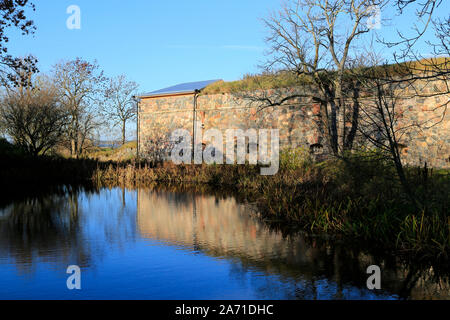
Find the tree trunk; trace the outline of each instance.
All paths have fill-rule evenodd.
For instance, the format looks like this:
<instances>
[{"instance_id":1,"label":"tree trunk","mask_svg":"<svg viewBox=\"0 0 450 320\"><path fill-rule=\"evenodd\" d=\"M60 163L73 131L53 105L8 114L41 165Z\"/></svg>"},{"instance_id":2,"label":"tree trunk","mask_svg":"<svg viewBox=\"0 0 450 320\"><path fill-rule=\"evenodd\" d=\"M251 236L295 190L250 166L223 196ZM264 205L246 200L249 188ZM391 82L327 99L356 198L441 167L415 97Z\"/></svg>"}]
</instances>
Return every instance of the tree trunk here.
<instances>
[{"instance_id":1,"label":"tree trunk","mask_svg":"<svg viewBox=\"0 0 450 320\"><path fill-rule=\"evenodd\" d=\"M70 140L71 144L71 156L73 157L76 153L76 146L75 139L71 138Z\"/></svg>"},{"instance_id":2,"label":"tree trunk","mask_svg":"<svg viewBox=\"0 0 450 320\"><path fill-rule=\"evenodd\" d=\"M124 120L122 124L122 145L124 145L126 141L126 121Z\"/></svg>"},{"instance_id":3,"label":"tree trunk","mask_svg":"<svg viewBox=\"0 0 450 320\"><path fill-rule=\"evenodd\" d=\"M359 115L360 107L359 98L360 86L358 82L353 88L353 97L352 95L353 102L353 106L351 124L351 128L346 138L344 148L347 150L352 150L354 141L359 123Z\"/></svg>"},{"instance_id":4,"label":"tree trunk","mask_svg":"<svg viewBox=\"0 0 450 320\"><path fill-rule=\"evenodd\" d=\"M330 137L331 147L334 154L334 155L338 155L339 151L338 145L339 141L338 140L337 113L337 109L336 105L334 101L331 101L330 104L331 109L330 120L330 131L331 136Z\"/></svg>"},{"instance_id":5,"label":"tree trunk","mask_svg":"<svg viewBox=\"0 0 450 320\"><path fill-rule=\"evenodd\" d=\"M327 119L327 125L329 134L329 143L333 154L337 156L339 152L339 146L338 148L339 141L338 139L337 108L335 100L335 93L334 88L330 88L330 84L322 84L323 91L326 97L327 104L326 108L330 107L329 117Z\"/></svg>"}]
</instances>

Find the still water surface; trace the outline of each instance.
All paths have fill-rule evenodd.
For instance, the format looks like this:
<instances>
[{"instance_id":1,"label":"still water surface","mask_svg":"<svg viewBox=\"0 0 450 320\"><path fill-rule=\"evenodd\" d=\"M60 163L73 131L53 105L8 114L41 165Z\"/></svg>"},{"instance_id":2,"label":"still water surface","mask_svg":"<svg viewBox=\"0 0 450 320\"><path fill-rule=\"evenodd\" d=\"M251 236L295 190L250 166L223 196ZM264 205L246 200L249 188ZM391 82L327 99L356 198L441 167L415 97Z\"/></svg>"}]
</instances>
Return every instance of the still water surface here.
<instances>
[{"instance_id":1,"label":"still water surface","mask_svg":"<svg viewBox=\"0 0 450 320\"><path fill-rule=\"evenodd\" d=\"M363 250L348 247L295 233L287 234L269 228L256 217L248 206L238 203L232 196L219 196L196 193L160 191L147 189L131 190L122 189L74 190L65 187L57 192L45 195L25 197L19 201L0 205L0 299L348 299L449 298L448 282L430 279L397 265L395 261L373 256ZM366 267L378 263L383 269L382 290L371 291L366 288ZM70 265L78 265L82 269L81 290L68 290L66 269Z\"/></svg>"}]
</instances>

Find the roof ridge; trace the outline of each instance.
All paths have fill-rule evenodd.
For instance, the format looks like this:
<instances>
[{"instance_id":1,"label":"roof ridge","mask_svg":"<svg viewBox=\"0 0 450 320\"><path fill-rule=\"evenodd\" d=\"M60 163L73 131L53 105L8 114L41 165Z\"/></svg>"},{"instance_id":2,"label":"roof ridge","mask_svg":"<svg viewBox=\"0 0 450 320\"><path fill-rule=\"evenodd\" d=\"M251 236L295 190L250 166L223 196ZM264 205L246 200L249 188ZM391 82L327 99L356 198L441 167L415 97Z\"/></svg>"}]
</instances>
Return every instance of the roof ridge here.
<instances>
[{"instance_id":1,"label":"roof ridge","mask_svg":"<svg viewBox=\"0 0 450 320\"><path fill-rule=\"evenodd\" d=\"M172 86L168 87L154 91L140 95L140 97L147 97L163 95L179 94L186 93L193 93L197 90L202 90L207 86L211 84L223 80L221 79L216 79L212 80L208 80L182 83Z\"/></svg>"}]
</instances>

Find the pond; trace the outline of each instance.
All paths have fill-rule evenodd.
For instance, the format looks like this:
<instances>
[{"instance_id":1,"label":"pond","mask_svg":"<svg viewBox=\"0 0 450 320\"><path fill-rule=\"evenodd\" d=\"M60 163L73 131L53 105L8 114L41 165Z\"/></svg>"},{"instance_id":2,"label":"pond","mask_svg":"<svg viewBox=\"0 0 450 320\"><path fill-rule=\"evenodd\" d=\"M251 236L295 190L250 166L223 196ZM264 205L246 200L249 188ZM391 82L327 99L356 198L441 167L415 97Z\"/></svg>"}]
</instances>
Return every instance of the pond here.
<instances>
[{"instance_id":1,"label":"pond","mask_svg":"<svg viewBox=\"0 0 450 320\"><path fill-rule=\"evenodd\" d=\"M400 265L395 259L374 255L361 248L355 248L333 241L296 232L285 232L269 227L256 216L253 208L238 201L233 196L208 194L204 192L180 192L149 188L133 190L117 188L93 190L63 187L51 192L32 194L0 203L0 299L397 299L410 298L415 299L450 298L448 281L429 276L432 270L420 271ZM380 265L381 273L381 290L368 290L366 283L368 276L366 269L371 264ZM78 265L81 271L81 290L69 290L66 283L71 274L66 272L69 265Z\"/></svg>"}]
</instances>

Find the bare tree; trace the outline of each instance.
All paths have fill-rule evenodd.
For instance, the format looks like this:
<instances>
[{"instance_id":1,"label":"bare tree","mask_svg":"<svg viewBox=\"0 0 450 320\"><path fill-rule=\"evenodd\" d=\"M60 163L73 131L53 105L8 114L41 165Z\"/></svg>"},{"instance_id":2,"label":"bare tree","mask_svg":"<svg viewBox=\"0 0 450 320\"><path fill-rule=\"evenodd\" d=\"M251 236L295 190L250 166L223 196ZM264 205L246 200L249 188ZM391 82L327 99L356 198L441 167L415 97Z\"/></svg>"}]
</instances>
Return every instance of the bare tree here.
<instances>
[{"instance_id":1,"label":"bare tree","mask_svg":"<svg viewBox=\"0 0 450 320\"><path fill-rule=\"evenodd\" d=\"M439 96L446 96L446 100L438 107L443 109L443 116L446 114L447 107L450 102L448 95L450 92L450 85L449 81L450 77L450 14L444 19L432 19L432 28L434 32L434 39L426 42L431 51L432 57L426 56L416 51L412 45L409 47L407 59L416 62L412 63L409 63L411 71L409 79L410 83L415 80L428 82L439 81L445 86L444 90L427 95L423 95L420 89L416 91L417 95L422 97Z\"/></svg>"},{"instance_id":2,"label":"bare tree","mask_svg":"<svg viewBox=\"0 0 450 320\"><path fill-rule=\"evenodd\" d=\"M122 134L122 144L125 144L126 140L126 128L127 122L136 118L137 112L137 107L133 97L136 93L138 86L135 82L127 80L125 75L121 75L112 79L111 78L109 84L104 93L104 100L102 103L102 112L107 121L111 122L113 126L119 126Z\"/></svg>"},{"instance_id":3,"label":"bare tree","mask_svg":"<svg viewBox=\"0 0 450 320\"><path fill-rule=\"evenodd\" d=\"M36 66L37 60L35 57L31 56L20 58L16 58L9 54L7 44L10 41L6 31L12 28L18 29L23 35L32 34L35 30L35 26L33 21L27 18L26 9L35 10L34 4L27 0L0 0L0 83L5 86L16 86L20 84L24 85L23 81L27 81L27 79L20 76L26 75L30 72L35 73L37 70ZM25 73L15 72L18 70L23 70L27 69Z\"/></svg>"},{"instance_id":4,"label":"bare tree","mask_svg":"<svg viewBox=\"0 0 450 320\"><path fill-rule=\"evenodd\" d=\"M375 6L382 7L387 3L383 0L291 0L284 4L280 11L271 15L265 22L271 33L266 42L270 45L269 60L265 66L266 72L271 73L289 72L298 77L299 83L307 83L303 90L293 92L289 90L278 90L279 94L275 95L271 92L260 90L248 97L251 101L259 103L261 108L278 106L295 102L302 98L305 106L313 102L320 103L321 124L325 127L324 132L331 152L336 155L341 155L352 149L358 125L359 111L359 95L360 85L348 71L354 69L357 65L361 55L356 48L356 44L372 29L368 21L373 16Z\"/></svg>"},{"instance_id":5,"label":"bare tree","mask_svg":"<svg viewBox=\"0 0 450 320\"><path fill-rule=\"evenodd\" d=\"M405 172L403 164L403 151L407 152L407 146L411 141L412 137L425 132L443 121L450 99L448 88L449 79L448 68L449 58L428 58L428 59L403 63L386 64L374 59L368 67L362 69L357 75L366 98L360 100L361 110L360 124L358 130L366 140L389 158L392 162L396 170L398 179L410 201L417 207L421 206L426 208L426 198L422 202L415 195ZM413 101L421 100L425 102L427 98L431 98L436 105L431 108L421 109L428 114L422 118L404 120L405 106Z\"/></svg>"},{"instance_id":6,"label":"bare tree","mask_svg":"<svg viewBox=\"0 0 450 320\"><path fill-rule=\"evenodd\" d=\"M15 144L21 147L34 157L40 154L45 154L58 143L61 141L66 123L68 114L59 101L57 91L54 87L44 82L37 81L33 83L33 88L28 87L24 90L20 89L13 92L9 91L2 97L0 108L0 122L5 130L6 134L12 138Z\"/></svg>"},{"instance_id":7,"label":"bare tree","mask_svg":"<svg viewBox=\"0 0 450 320\"><path fill-rule=\"evenodd\" d=\"M400 14L402 14L408 9L412 9L417 19L406 29L413 32L410 34L400 29L397 32L397 39L389 41L381 38L380 42L390 47L394 47L398 49L394 54L394 60L396 64L403 64L409 61L415 61L409 64L411 71L408 81L421 80L430 81L439 80L446 84L446 90L438 93L438 95L446 94L450 93L448 81L450 73L450 11L445 18L437 18L436 14L444 8L445 2L442 0L394 0L393 2L397 7ZM430 51L423 54L423 48L418 49L417 44L424 36L427 31L434 32L434 39L425 41ZM448 104L448 100L442 106L446 108ZM420 89L416 92L420 96Z\"/></svg>"},{"instance_id":8,"label":"bare tree","mask_svg":"<svg viewBox=\"0 0 450 320\"><path fill-rule=\"evenodd\" d=\"M380 39L380 42L390 47L397 47L398 51L394 53L394 59L397 61L411 60L410 54L411 55L415 46L424 35L433 23L433 17L435 13L441 6L443 2L442 0L392 0L393 4L397 7L399 13L402 14L408 9L412 9L417 19L407 26L407 30L413 32L410 35L405 29L401 30L399 29L394 40Z\"/></svg>"},{"instance_id":9,"label":"bare tree","mask_svg":"<svg viewBox=\"0 0 450 320\"><path fill-rule=\"evenodd\" d=\"M402 82L404 86L408 86L417 98L430 98L435 97L437 105L430 111L440 115L429 122L420 126L427 128L434 126L444 120L450 100L450 11L445 18L437 18L435 14L443 8L443 0L426 0L422 1L414 0L394 0L394 4L396 4L400 14L403 14L406 9L413 9L417 20L407 27L412 30L412 35L408 35L399 30L397 40L389 42L384 40L380 42L390 47L398 48L398 52L394 52L394 61L396 62L389 67L389 70L400 69L402 74L401 80L398 76L394 79L389 75L385 73L381 81L392 84ZM434 37L424 42L429 51L424 53L422 48L418 49L417 44L424 36L427 31L434 32ZM439 86L439 90L423 90L423 88L429 88L437 85Z\"/></svg>"},{"instance_id":10,"label":"bare tree","mask_svg":"<svg viewBox=\"0 0 450 320\"><path fill-rule=\"evenodd\" d=\"M106 80L100 67L96 62L91 63L78 58L72 61L62 62L54 66L53 77L55 84L59 89L59 92L62 102L67 109L70 115L70 121L67 127L67 135L70 146L71 155L77 157L82 153L85 141L87 136L94 132L94 128L100 124L95 115L99 101L103 86Z\"/></svg>"},{"instance_id":11,"label":"bare tree","mask_svg":"<svg viewBox=\"0 0 450 320\"><path fill-rule=\"evenodd\" d=\"M402 70L386 64L380 65L377 61L363 70L360 80L367 99L361 101L361 109L360 125L357 130L368 141L368 146L373 145L379 152L376 154L382 155L391 160L395 167L400 182L404 190L410 199L415 202L411 189L406 177L403 165L401 152L403 144L403 138L414 127L419 125L417 123L402 125L401 123L402 113L400 109L401 101L405 98L403 94L408 83L403 81L401 75L410 71L407 66L403 66Z\"/></svg>"}]
</instances>

